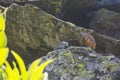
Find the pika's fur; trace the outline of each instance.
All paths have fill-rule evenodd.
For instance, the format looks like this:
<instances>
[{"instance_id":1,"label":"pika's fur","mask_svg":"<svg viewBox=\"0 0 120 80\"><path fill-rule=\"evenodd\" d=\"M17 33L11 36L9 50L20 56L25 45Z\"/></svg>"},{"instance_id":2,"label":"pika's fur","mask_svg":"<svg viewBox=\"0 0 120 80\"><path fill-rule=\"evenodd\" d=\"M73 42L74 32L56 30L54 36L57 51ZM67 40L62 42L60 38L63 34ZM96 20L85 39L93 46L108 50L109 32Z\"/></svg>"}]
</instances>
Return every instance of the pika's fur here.
<instances>
[{"instance_id":1,"label":"pika's fur","mask_svg":"<svg viewBox=\"0 0 120 80\"><path fill-rule=\"evenodd\" d=\"M79 36L80 36L79 39L79 43L81 46L85 46L90 47L93 49L97 48L96 47L96 43L94 38L90 33L86 32L81 32Z\"/></svg>"}]
</instances>

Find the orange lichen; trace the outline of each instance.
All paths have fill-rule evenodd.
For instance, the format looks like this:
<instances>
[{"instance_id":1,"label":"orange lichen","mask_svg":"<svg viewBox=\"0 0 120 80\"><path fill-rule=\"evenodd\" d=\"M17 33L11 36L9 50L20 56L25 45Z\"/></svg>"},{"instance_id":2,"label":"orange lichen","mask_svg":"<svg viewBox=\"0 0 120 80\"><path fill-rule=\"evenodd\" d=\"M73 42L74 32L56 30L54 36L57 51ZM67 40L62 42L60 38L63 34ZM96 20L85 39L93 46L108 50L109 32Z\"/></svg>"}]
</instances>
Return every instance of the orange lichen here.
<instances>
[{"instance_id":1,"label":"orange lichen","mask_svg":"<svg viewBox=\"0 0 120 80\"><path fill-rule=\"evenodd\" d=\"M81 46L85 46L90 47L93 49L97 48L96 47L96 43L94 38L91 34L90 36L90 33L86 32L81 32L80 35L79 39L79 43Z\"/></svg>"}]
</instances>

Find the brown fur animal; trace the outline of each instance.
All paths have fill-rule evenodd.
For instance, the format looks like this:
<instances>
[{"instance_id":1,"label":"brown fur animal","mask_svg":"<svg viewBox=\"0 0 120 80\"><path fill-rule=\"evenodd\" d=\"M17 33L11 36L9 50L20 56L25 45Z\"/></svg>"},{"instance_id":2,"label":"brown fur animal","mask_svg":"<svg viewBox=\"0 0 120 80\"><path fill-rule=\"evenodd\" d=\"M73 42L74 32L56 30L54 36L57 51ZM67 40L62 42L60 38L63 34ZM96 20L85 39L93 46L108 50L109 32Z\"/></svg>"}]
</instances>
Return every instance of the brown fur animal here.
<instances>
[{"instance_id":1,"label":"brown fur animal","mask_svg":"<svg viewBox=\"0 0 120 80\"><path fill-rule=\"evenodd\" d=\"M80 35L79 39L79 43L81 46L85 46L90 47L93 49L97 48L96 47L96 43L94 38L90 33L86 32L81 32Z\"/></svg>"}]
</instances>

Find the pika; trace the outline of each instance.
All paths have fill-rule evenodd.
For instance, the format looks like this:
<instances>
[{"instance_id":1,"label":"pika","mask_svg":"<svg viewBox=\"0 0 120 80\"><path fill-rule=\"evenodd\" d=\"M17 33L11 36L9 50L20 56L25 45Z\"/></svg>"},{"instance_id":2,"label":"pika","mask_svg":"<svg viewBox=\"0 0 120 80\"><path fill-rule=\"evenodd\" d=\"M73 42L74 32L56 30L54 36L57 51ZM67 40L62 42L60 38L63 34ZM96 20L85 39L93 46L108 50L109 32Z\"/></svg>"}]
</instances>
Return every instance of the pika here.
<instances>
[{"instance_id":1,"label":"pika","mask_svg":"<svg viewBox=\"0 0 120 80\"><path fill-rule=\"evenodd\" d=\"M81 46L85 46L90 47L95 50L96 46L96 43L94 37L88 32L81 32L79 36L79 43Z\"/></svg>"}]
</instances>

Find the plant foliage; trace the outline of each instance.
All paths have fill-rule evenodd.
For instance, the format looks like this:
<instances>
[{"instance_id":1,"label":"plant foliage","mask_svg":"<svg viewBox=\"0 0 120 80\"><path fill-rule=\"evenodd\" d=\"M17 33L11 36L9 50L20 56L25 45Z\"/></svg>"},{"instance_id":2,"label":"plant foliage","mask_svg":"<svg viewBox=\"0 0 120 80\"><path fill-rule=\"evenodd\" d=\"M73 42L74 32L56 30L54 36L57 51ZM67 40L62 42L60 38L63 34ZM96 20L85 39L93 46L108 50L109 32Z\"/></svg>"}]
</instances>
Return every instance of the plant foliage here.
<instances>
[{"instance_id":1,"label":"plant foliage","mask_svg":"<svg viewBox=\"0 0 120 80\"><path fill-rule=\"evenodd\" d=\"M11 52L14 57L16 61L17 62L13 61L12 62L12 67L6 59L8 55L9 51L9 48L6 48L7 42L7 40L6 35L4 31L5 31L5 22L6 12L8 8L4 8L5 10L1 13L0 14L0 80L48 80L48 76L47 72L43 73L44 70L46 66L52 62L54 60L48 60L40 65L39 64L41 60L42 59L38 59L34 61L33 62L29 67L27 71L25 64L23 60L16 52L12 50ZM18 67L16 66L17 64L18 66Z\"/></svg>"},{"instance_id":2,"label":"plant foliage","mask_svg":"<svg viewBox=\"0 0 120 80\"><path fill-rule=\"evenodd\" d=\"M5 10L1 13L0 14L0 48L2 48L6 47L7 43L7 40L6 35L4 31L5 31L5 23L6 17L6 13L8 9L9 8L4 8Z\"/></svg>"},{"instance_id":3,"label":"plant foliage","mask_svg":"<svg viewBox=\"0 0 120 80\"><path fill-rule=\"evenodd\" d=\"M16 52L12 51L11 52L12 54L16 60L18 64L19 68L17 67L15 62L13 60L12 64L13 62L13 69L8 62L9 61L5 61L5 66L6 68L4 70L5 74L6 72L5 76L5 80L47 80L48 75L45 71L45 73L43 73L44 68L50 63L54 60L48 60L40 65L39 64L41 60L42 59L38 59L33 62L29 67L27 71L23 60Z\"/></svg>"}]
</instances>

